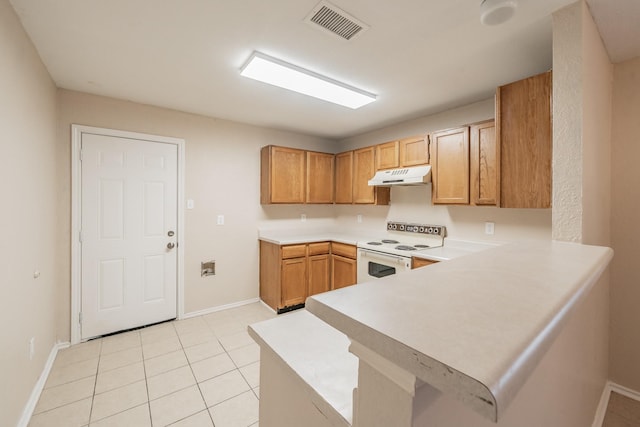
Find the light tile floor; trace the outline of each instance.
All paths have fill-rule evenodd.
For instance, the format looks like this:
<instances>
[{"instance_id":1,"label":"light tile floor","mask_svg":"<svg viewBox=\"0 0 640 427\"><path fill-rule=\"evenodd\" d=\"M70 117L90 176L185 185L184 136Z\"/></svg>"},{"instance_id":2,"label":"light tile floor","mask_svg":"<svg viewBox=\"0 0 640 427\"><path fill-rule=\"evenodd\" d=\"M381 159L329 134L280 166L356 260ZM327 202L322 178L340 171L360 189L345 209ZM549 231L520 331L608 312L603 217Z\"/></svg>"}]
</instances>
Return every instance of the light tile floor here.
<instances>
[{"instance_id":1,"label":"light tile floor","mask_svg":"<svg viewBox=\"0 0 640 427\"><path fill-rule=\"evenodd\" d=\"M259 373L259 347L246 332L249 324L275 317L275 313L256 303L189 319L169 322L82 343L59 352L29 425L33 427L135 426L218 427L239 427L258 426Z\"/></svg>"},{"instance_id":2,"label":"light tile floor","mask_svg":"<svg viewBox=\"0 0 640 427\"><path fill-rule=\"evenodd\" d=\"M640 401L635 400L621 394L612 391L609 400L605 417L603 421L602 427L636 427L640 426Z\"/></svg>"}]
</instances>

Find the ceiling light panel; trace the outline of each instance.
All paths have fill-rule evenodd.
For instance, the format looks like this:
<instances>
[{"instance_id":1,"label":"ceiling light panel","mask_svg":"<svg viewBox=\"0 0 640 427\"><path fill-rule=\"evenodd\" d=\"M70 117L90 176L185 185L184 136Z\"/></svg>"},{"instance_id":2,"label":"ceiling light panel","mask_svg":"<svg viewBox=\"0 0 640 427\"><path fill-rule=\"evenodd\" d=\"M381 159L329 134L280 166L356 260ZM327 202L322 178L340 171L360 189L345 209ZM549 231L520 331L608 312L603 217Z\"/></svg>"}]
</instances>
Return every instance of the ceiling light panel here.
<instances>
[{"instance_id":1,"label":"ceiling light panel","mask_svg":"<svg viewBox=\"0 0 640 427\"><path fill-rule=\"evenodd\" d=\"M255 51L241 70L241 75L253 79L320 99L354 109L359 108L376 100L376 95L364 91L286 62Z\"/></svg>"}]
</instances>

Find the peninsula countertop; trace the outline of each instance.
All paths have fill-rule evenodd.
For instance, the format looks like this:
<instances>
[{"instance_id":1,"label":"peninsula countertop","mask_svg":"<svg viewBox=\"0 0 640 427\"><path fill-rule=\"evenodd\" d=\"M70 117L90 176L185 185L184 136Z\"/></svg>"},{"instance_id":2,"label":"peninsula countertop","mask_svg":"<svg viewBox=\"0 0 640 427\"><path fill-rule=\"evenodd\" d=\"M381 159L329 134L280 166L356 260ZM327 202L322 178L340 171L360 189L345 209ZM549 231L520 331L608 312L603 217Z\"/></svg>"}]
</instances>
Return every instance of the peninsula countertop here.
<instances>
[{"instance_id":1,"label":"peninsula countertop","mask_svg":"<svg viewBox=\"0 0 640 427\"><path fill-rule=\"evenodd\" d=\"M538 241L507 244L399 275L310 297L306 303L307 310L355 341L444 392L450 393L488 418L497 421L557 336L573 308L590 289L604 271L613 255L610 248L551 241Z\"/></svg>"}]
</instances>

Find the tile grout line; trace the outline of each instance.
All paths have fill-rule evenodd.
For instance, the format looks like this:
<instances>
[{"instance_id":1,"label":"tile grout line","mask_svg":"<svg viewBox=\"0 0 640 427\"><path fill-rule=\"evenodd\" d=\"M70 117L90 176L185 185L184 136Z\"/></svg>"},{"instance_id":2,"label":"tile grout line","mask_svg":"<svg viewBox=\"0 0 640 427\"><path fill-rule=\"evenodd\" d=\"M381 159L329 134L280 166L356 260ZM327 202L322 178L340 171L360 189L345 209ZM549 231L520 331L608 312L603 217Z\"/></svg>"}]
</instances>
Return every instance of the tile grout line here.
<instances>
[{"instance_id":1,"label":"tile grout line","mask_svg":"<svg viewBox=\"0 0 640 427\"><path fill-rule=\"evenodd\" d=\"M192 364L186 354L185 348L182 342L180 335L176 330L177 335L179 340L188 365L192 375L193 375L197 387L205 407L204 411L206 411L211 421L213 427L216 427L212 417L201 389L200 384L197 379L194 371L193 370ZM207 322L203 319L202 319L209 330L211 329ZM195 415L200 412L195 412L197 413L189 415L189 417ZM211 331L213 334L217 342L217 336Z\"/></svg>"},{"instance_id":2,"label":"tile grout line","mask_svg":"<svg viewBox=\"0 0 640 427\"><path fill-rule=\"evenodd\" d=\"M150 426L153 427L153 419L151 411L151 402L149 394L148 378L147 376L145 360L144 347L142 341L142 335L143 334L139 333L140 344L142 357L142 362L144 375L145 385L147 396L147 407L149 419Z\"/></svg>"},{"instance_id":3,"label":"tile grout line","mask_svg":"<svg viewBox=\"0 0 640 427\"><path fill-rule=\"evenodd\" d=\"M97 386L98 374L101 360L102 356L102 346L103 342L101 337L100 340L98 355L98 362L96 366L95 380L94 382L93 393L91 397L91 405L89 413L89 417L87 421L87 425L90 426L92 421L92 417L94 405Z\"/></svg>"}]
</instances>

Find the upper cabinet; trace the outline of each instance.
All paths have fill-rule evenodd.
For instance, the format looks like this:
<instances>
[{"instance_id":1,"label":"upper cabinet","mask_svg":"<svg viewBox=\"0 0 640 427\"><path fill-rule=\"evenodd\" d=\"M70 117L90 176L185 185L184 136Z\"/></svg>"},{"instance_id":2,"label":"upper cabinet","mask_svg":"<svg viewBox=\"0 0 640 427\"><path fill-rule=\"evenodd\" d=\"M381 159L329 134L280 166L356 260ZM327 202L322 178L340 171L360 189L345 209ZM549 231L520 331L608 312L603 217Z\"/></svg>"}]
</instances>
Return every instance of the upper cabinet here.
<instances>
[{"instance_id":1,"label":"upper cabinet","mask_svg":"<svg viewBox=\"0 0 640 427\"><path fill-rule=\"evenodd\" d=\"M335 204L353 204L353 151L349 151L335 155Z\"/></svg>"},{"instance_id":2,"label":"upper cabinet","mask_svg":"<svg viewBox=\"0 0 640 427\"><path fill-rule=\"evenodd\" d=\"M414 136L416 137L405 138L400 140L383 143L375 146L376 170L380 170L400 168L429 164L429 159L428 138L424 136Z\"/></svg>"},{"instance_id":3,"label":"upper cabinet","mask_svg":"<svg viewBox=\"0 0 640 427\"><path fill-rule=\"evenodd\" d=\"M335 172L334 168L335 162L335 156L332 154L308 151L306 154L306 203L321 203L330 204L334 202L334 182Z\"/></svg>"},{"instance_id":4,"label":"upper cabinet","mask_svg":"<svg viewBox=\"0 0 640 427\"><path fill-rule=\"evenodd\" d=\"M431 134L432 193L432 203L437 204L469 204L469 127L458 128L442 131Z\"/></svg>"},{"instance_id":5,"label":"upper cabinet","mask_svg":"<svg viewBox=\"0 0 640 427\"><path fill-rule=\"evenodd\" d=\"M385 143L376 145L375 148L376 170L392 169L397 168L401 165L399 161L400 157L399 141L392 141Z\"/></svg>"},{"instance_id":6,"label":"upper cabinet","mask_svg":"<svg viewBox=\"0 0 640 427\"><path fill-rule=\"evenodd\" d=\"M294 203L305 203L305 169L306 155L304 150L274 146L264 146L261 151L261 204Z\"/></svg>"},{"instance_id":7,"label":"upper cabinet","mask_svg":"<svg viewBox=\"0 0 640 427\"><path fill-rule=\"evenodd\" d=\"M470 126L470 205L485 205L498 206L498 154L495 133L495 120L491 120Z\"/></svg>"},{"instance_id":8,"label":"upper cabinet","mask_svg":"<svg viewBox=\"0 0 640 427\"><path fill-rule=\"evenodd\" d=\"M500 185L500 206L510 208L551 208L551 157L552 151L551 128L551 89L552 75L550 71L542 74L499 87L496 94L496 135L500 159L499 175Z\"/></svg>"},{"instance_id":9,"label":"upper cabinet","mask_svg":"<svg viewBox=\"0 0 640 427\"><path fill-rule=\"evenodd\" d=\"M368 182L374 175L376 171L376 163L375 161L376 147L372 146L353 151L353 203L358 204L365 204L388 205L390 200L390 187L377 187L369 186Z\"/></svg>"},{"instance_id":10,"label":"upper cabinet","mask_svg":"<svg viewBox=\"0 0 640 427\"><path fill-rule=\"evenodd\" d=\"M399 141L399 153L400 167L408 167L429 164L429 156L428 137L424 136L416 136L414 137L406 138Z\"/></svg>"}]
</instances>

